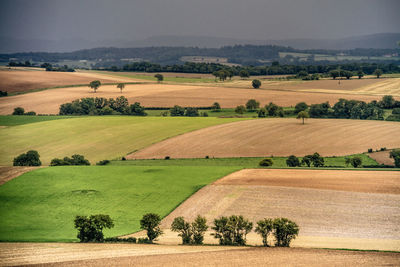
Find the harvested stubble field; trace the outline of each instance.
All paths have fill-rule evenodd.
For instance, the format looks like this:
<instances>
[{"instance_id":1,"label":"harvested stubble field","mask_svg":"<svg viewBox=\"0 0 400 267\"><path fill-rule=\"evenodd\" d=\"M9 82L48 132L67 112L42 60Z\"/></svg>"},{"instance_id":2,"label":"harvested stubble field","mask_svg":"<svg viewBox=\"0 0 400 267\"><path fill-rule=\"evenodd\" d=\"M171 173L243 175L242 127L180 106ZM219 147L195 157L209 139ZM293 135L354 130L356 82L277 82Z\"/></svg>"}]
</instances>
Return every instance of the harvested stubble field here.
<instances>
[{"instance_id":1,"label":"harvested stubble field","mask_svg":"<svg viewBox=\"0 0 400 267\"><path fill-rule=\"evenodd\" d=\"M310 266L321 266L321 262L325 265L331 266L336 265L352 266L357 265L369 266L390 265L394 266L400 264L400 258L398 253L390 253L359 251L348 251L294 248L253 248L202 246L175 246L112 244L54 244L44 243L40 244L12 243L1 243L0 247L4 254L0 261L0 265L15 265L40 264L40 266L263 266L267 265L278 266L297 266L301 265Z\"/></svg>"},{"instance_id":2,"label":"harvested stubble field","mask_svg":"<svg viewBox=\"0 0 400 267\"><path fill-rule=\"evenodd\" d=\"M299 238L294 241L293 246L312 247L327 247L361 249L395 250L400 252L400 237L399 233L400 217L400 183L399 172L393 171L292 170L269 170L259 169L255 170L247 169L229 175L203 188L182 204L163 220L162 224L164 228L168 228L175 217L182 216L191 221L198 214L205 216L210 225L215 217L241 214L254 222L266 217L287 217L299 224L300 228ZM160 239L160 242L168 243L179 242L177 235L167 231L166 235ZM253 232L247 236L250 244L260 244L260 237ZM215 239L207 234L206 243L216 243Z\"/></svg>"},{"instance_id":3,"label":"harvested stubble field","mask_svg":"<svg viewBox=\"0 0 400 267\"><path fill-rule=\"evenodd\" d=\"M261 119L244 121L211 127L192 132L166 140L143 149L128 156L129 159L160 158L167 156L174 158L202 158L206 156L213 157L244 157L287 156L291 155L302 156L316 152L326 156L350 155L365 152L369 147L374 149L384 147L391 148L400 147L400 124L396 122L336 119L308 119L304 125L298 120L294 119Z\"/></svg>"},{"instance_id":4,"label":"harvested stubble field","mask_svg":"<svg viewBox=\"0 0 400 267\"><path fill-rule=\"evenodd\" d=\"M0 70L0 90L10 93L16 93L27 92L38 89L80 84L85 84L97 79L104 83L129 82L135 82L136 80L129 78L108 76L92 72L51 72L40 70L35 71L33 70L29 71L25 70L4 70Z\"/></svg>"},{"instance_id":5,"label":"harvested stubble field","mask_svg":"<svg viewBox=\"0 0 400 267\"><path fill-rule=\"evenodd\" d=\"M306 82L294 82L276 81L266 82L264 90L249 89L251 81L243 81L239 80L225 83L189 83L185 84L169 83L154 84L156 83L126 85L123 94L131 102L137 101L148 107L171 107L175 105L188 106L210 106L213 102L219 102L223 108L233 108L238 105L245 104L248 99L255 99L264 105L272 101L280 106L293 106L297 103L303 101L311 104L329 101L332 105L340 98L348 98L366 101L379 100L381 96L370 91L366 94L350 90L343 90L339 92L334 92L324 89L313 89L313 83L320 81ZM0 114L11 114L14 108L19 106L42 114L57 114L61 104L83 97L117 97L122 95L115 85L100 86L96 94L88 87L78 87L60 88L35 92L28 94L0 98ZM18 72L23 77L32 75L32 83L35 88L42 88L43 75L67 75L69 85L71 75L79 76L86 75L87 83L95 78L111 79L129 81L147 81L139 79L97 72L57 73L38 71L22 71ZM15 77L11 74L17 71L1 71L5 81ZM360 82L350 84L349 88L361 86ZM377 81L369 79L361 82L368 84ZM321 83L328 83L328 90L331 83L329 79ZM17 81L11 80L10 85L15 85ZM312 88L307 91L303 88ZM323 86L316 84L317 88ZM74 84L80 84L77 80ZM397 79L388 79L392 81Z\"/></svg>"}]
</instances>

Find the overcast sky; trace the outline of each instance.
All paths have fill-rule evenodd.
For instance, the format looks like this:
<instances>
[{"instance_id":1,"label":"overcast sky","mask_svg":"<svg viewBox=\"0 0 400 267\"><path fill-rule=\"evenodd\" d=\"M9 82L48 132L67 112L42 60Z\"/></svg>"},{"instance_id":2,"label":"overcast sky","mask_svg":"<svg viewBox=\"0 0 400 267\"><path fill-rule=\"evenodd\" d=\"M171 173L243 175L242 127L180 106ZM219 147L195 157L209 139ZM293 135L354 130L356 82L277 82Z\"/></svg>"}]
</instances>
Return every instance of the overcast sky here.
<instances>
[{"instance_id":1,"label":"overcast sky","mask_svg":"<svg viewBox=\"0 0 400 267\"><path fill-rule=\"evenodd\" d=\"M151 36L166 35L184 35L215 36L242 39L253 39L263 40L295 38L339 38L366 34L386 32L400 32L400 0L141 0L108 0L0 0L0 36L29 39L35 38L56 40L81 38L93 40L116 39L141 40Z\"/></svg>"}]
</instances>

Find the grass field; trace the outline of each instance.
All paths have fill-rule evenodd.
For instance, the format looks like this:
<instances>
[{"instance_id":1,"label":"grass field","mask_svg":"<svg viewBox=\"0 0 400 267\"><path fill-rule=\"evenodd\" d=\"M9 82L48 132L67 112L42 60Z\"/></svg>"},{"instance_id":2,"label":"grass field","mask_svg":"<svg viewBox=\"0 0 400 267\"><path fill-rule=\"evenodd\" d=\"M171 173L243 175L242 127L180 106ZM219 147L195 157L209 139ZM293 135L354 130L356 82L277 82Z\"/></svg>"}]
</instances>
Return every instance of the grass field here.
<instances>
[{"instance_id":1,"label":"grass field","mask_svg":"<svg viewBox=\"0 0 400 267\"><path fill-rule=\"evenodd\" d=\"M168 214L183 201L196 191L205 185L238 169L237 167L171 167L109 166L88 166L83 167L51 167L27 173L5 184L0 187L0 241L76 241L76 231L73 226L73 220L76 215L109 214L115 221L115 228L105 231L106 237L131 233L139 230L139 221L143 214L150 212L158 213L163 217Z\"/></svg>"},{"instance_id":2,"label":"grass field","mask_svg":"<svg viewBox=\"0 0 400 267\"><path fill-rule=\"evenodd\" d=\"M245 168L267 168L265 167L260 167L259 162L265 158L259 157L247 158L208 158L210 159L202 158L174 159L164 160L166 159L140 159L136 160L116 161L111 161L109 165L118 166L239 166ZM325 157L324 160L326 166L332 166L344 168L348 167L345 163L345 157ZM268 168L287 168L286 161L287 157L272 157L273 162L273 166ZM352 157L357 156L361 158L364 165L374 165L378 163L365 154L355 154L347 157Z\"/></svg>"},{"instance_id":3,"label":"grass field","mask_svg":"<svg viewBox=\"0 0 400 267\"><path fill-rule=\"evenodd\" d=\"M165 118L157 117L107 116L105 117L79 117L67 119L39 122L17 126L2 128L0 130L0 140L2 140L2 145L0 148L0 165L11 165L13 158L20 154L32 149L38 151L41 156L42 163L47 166L54 157L60 158L74 154L81 154L90 160L92 164L100 160L117 158L165 139L174 136L205 127L236 121L240 119L196 118L186 118L169 117Z\"/></svg>"},{"instance_id":4,"label":"grass field","mask_svg":"<svg viewBox=\"0 0 400 267\"><path fill-rule=\"evenodd\" d=\"M14 126L32 123L38 122L55 120L73 118L73 116L30 116L22 115L18 116L6 115L4 116L0 115L0 126Z\"/></svg>"}]
</instances>

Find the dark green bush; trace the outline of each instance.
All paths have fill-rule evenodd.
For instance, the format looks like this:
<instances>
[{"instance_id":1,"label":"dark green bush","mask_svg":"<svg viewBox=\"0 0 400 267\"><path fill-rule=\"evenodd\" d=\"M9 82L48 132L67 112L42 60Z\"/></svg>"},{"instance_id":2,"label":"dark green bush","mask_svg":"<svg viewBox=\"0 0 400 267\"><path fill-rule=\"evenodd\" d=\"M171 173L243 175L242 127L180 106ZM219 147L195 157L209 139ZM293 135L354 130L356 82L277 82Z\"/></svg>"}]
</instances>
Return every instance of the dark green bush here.
<instances>
[{"instance_id":1,"label":"dark green bush","mask_svg":"<svg viewBox=\"0 0 400 267\"><path fill-rule=\"evenodd\" d=\"M37 151L33 150L31 150L26 153L21 154L13 160L13 166L40 166L41 164L40 157Z\"/></svg>"},{"instance_id":2,"label":"dark green bush","mask_svg":"<svg viewBox=\"0 0 400 267\"><path fill-rule=\"evenodd\" d=\"M287 166L292 167L298 167L300 166L300 162L298 158L296 156L292 155L291 156L290 155L286 161Z\"/></svg>"},{"instance_id":3,"label":"dark green bush","mask_svg":"<svg viewBox=\"0 0 400 267\"><path fill-rule=\"evenodd\" d=\"M110 161L108 160L104 160L97 162L96 165L101 165L99 166L103 165L106 165L110 163Z\"/></svg>"},{"instance_id":4,"label":"dark green bush","mask_svg":"<svg viewBox=\"0 0 400 267\"><path fill-rule=\"evenodd\" d=\"M273 163L272 159L268 158L266 158L264 159L259 162L259 166L272 166L273 164Z\"/></svg>"},{"instance_id":5,"label":"dark green bush","mask_svg":"<svg viewBox=\"0 0 400 267\"><path fill-rule=\"evenodd\" d=\"M74 222L75 228L79 231L77 236L80 242L104 242L103 228L110 228L114 227L113 221L109 215L97 214L99 215L92 215L88 217L86 216L76 216Z\"/></svg>"},{"instance_id":6,"label":"dark green bush","mask_svg":"<svg viewBox=\"0 0 400 267\"><path fill-rule=\"evenodd\" d=\"M89 161L85 159L83 155L75 154L70 158L68 157L64 157L63 159L55 158L51 161L50 166L57 166L74 165L90 165L90 163Z\"/></svg>"},{"instance_id":7,"label":"dark green bush","mask_svg":"<svg viewBox=\"0 0 400 267\"><path fill-rule=\"evenodd\" d=\"M20 107L16 107L15 109L14 107L14 113L13 111L12 115L24 115L25 111L24 108Z\"/></svg>"}]
</instances>

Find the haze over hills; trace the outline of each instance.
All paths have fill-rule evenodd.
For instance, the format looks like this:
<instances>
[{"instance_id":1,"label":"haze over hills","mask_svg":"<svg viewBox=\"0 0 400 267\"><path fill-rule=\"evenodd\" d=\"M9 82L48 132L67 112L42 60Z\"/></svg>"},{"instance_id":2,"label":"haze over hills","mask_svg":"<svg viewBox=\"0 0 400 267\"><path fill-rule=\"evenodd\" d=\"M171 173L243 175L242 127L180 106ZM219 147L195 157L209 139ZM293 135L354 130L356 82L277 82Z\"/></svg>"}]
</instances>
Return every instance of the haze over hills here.
<instances>
[{"instance_id":1,"label":"haze over hills","mask_svg":"<svg viewBox=\"0 0 400 267\"><path fill-rule=\"evenodd\" d=\"M117 39L111 39L96 41L94 40L80 39L47 40L38 38L36 39L20 39L0 37L0 53L33 52L69 52L83 49L87 49L101 47L145 47L160 46L185 47L218 48L223 46L244 44L263 45L271 45L288 46L299 49L331 49L338 50L360 48L364 48L391 49L398 48L398 43L400 40L400 33L380 33L376 34L349 37L340 39L296 39L274 40L253 40L229 38L206 36L179 36L171 35L155 36L141 40Z\"/></svg>"}]
</instances>

